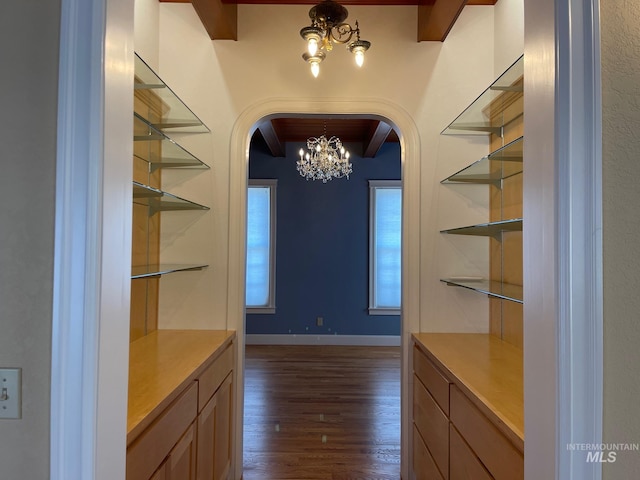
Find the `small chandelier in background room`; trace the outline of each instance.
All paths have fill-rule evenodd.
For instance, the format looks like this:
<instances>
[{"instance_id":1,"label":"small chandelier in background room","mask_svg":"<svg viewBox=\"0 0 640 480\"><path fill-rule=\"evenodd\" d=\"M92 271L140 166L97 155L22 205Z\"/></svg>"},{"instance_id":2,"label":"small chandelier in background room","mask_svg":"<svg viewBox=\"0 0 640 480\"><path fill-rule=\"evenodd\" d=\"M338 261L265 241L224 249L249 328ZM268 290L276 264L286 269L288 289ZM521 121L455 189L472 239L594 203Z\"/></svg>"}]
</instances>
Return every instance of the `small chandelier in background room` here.
<instances>
[{"instance_id":1,"label":"small chandelier in background room","mask_svg":"<svg viewBox=\"0 0 640 480\"><path fill-rule=\"evenodd\" d=\"M325 133L319 137L312 137L307 140L307 153L302 149L299 150L300 160L296 162L297 166L297 171L307 180L321 180L325 183L333 178L340 178L344 177L349 178L349 174L352 173L352 165L349 160L350 154L346 151L338 137L332 136L328 140Z\"/></svg>"},{"instance_id":2,"label":"small chandelier in background room","mask_svg":"<svg viewBox=\"0 0 640 480\"><path fill-rule=\"evenodd\" d=\"M355 22L355 28L345 22L348 15L347 9L333 0L324 0L310 9L311 26L302 28L300 34L307 43L307 51L302 56L304 60L310 64L312 73L317 78L319 71L319 65L327 55L322 50L329 51L333 50L333 43L346 44L349 51L354 54L356 63L359 67L363 64L365 52L370 48L371 43L365 40L361 40L358 22ZM354 34L356 38L352 41Z\"/></svg>"}]
</instances>

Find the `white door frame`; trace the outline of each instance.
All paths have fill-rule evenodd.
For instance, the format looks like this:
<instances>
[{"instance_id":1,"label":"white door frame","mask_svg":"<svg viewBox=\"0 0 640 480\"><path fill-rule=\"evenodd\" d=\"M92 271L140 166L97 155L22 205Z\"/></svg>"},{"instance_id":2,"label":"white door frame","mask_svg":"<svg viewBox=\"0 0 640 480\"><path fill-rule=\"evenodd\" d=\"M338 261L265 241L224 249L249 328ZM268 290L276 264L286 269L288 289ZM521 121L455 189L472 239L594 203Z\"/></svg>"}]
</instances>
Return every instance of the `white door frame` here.
<instances>
[{"instance_id":1,"label":"white door frame","mask_svg":"<svg viewBox=\"0 0 640 480\"><path fill-rule=\"evenodd\" d=\"M601 104L598 0L525 0L525 107L524 246L524 289L525 461L525 478L596 480L601 478L601 463L586 463L584 452L570 450L572 443L601 443L602 433L603 373L602 327L603 321L602 284Z\"/></svg>"},{"instance_id":2,"label":"white door frame","mask_svg":"<svg viewBox=\"0 0 640 480\"><path fill-rule=\"evenodd\" d=\"M62 0L59 72L57 154L51 378L50 479L55 480L108 480L125 478L129 320L129 291L130 287L132 158L133 62L133 0Z\"/></svg>"},{"instance_id":3,"label":"white door frame","mask_svg":"<svg viewBox=\"0 0 640 480\"><path fill-rule=\"evenodd\" d=\"M228 327L236 330L238 337L238 361L236 391L237 405L244 405L244 349L245 315L244 309L246 238L246 198L250 139L260 121L274 115L301 116L312 114L370 116L385 119L399 132L401 148L401 162L403 189L402 248L402 352L409 351L410 333L419 330L420 280L419 262L407 260L420 258L420 137L413 119L406 111L388 101L378 99L362 100L339 99L277 98L263 101L250 107L240 115L234 126L231 139L229 236ZM402 398L401 423L402 478L409 478L408 454L410 447L409 413L411 404L407 392L410 377L409 372L408 355L403 355L401 371ZM239 478L242 471L242 435L236 435L235 478ZM243 409L237 409L236 420L236 432L243 432Z\"/></svg>"},{"instance_id":4,"label":"white door frame","mask_svg":"<svg viewBox=\"0 0 640 480\"><path fill-rule=\"evenodd\" d=\"M124 478L127 378L130 223L131 96L133 65L133 0L62 0L56 206L56 246L54 262L54 303L52 348L51 480ZM602 321L599 166L599 138L598 0L525 0L525 70L527 74L526 155L540 162L527 164L525 193L538 201L525 211L525 301L525 426L527 433L525 469L527 478L600 479L598 466L589 471L567 452L565 443L587 438L597 443L602 423ZM256 121L270 114L301 111L308 113L378 113L394 121L406 135L405 117L392 109L367 105L365 112L339 109L340 102L317 104L284 100L255 109L239 118L231 140L229 259L229 327L243 330L244 223L236 217L243 210L249 135ZM419 267L415 261L402 271L409 283L403 295L403 344L406 350L409 333L417 328L419 305L411 305L419 296ZM407 237L406 257L419 259L420 245ZM587 385L590 401L575 405L579 385ZM419 195L419 175L405 178L405 187ZM419 204L407 207L403 223L419 218ZM407 475L405 414L403 421L403 478ZM242 435L238 435L237 476L241 471ZM419 135L413 141L402 151L419 152ZM594 103L584 105L584 119L575 108L590 97ZM403 358L403 382L408 372ZM560 91L566 101L556 104ZM586 76L583 82L572 71ZM407 398L401 407L408 412ZM588 168L585 176L577 168Z\"/></svg>"}]
</instances>

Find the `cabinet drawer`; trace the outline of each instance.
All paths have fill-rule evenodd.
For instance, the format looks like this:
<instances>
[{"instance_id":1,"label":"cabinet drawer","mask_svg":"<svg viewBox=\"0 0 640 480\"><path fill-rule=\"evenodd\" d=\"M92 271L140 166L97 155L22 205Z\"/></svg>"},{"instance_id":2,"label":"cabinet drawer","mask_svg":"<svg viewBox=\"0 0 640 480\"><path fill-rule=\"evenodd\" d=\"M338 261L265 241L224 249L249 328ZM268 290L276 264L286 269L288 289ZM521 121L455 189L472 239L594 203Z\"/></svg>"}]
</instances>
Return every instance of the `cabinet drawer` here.
<instances>
[{"instance_id":1,"label":"cabinet drawer","mask_svg":"<svg viewBox=\"0 0 640 480\"><path fill-rule=\"evenodd\" d=\"M197 416L197 405L198 391L196 383L192 382L185 390L134 442L127 450L126 465L126 480L148 480L171 451Z\"/></svg>"},{"instance_id":2,"label":"cabinet drawer","mask_svg":"<svg viewBox=\"0 0 640 480\"><path fill-rule=\"evenodd\" d=\"M451 406L450 417L453 424L493 477L497 480L516 480L524 478L523 455L463 393L456 386L451 387Z\"/></svg>"},{"instance_id":3,"label":"cabinet drawer","mask_svg":"<svg viewBox=\"0 0 640 480\"><path fill-rule=\"evenodd\" d=\"M438 406L433 398L427 391L414 374L414 397L413 412L414 422L429 451L442 475L445 479L448 478L449 446L449 421L447 417Z\"/></svg>"},{"instance_id":4,"label":"cabinet drawer","mask_svg":"<svg viewBox=\"0 0 640 480\"><path fill-rule=\"evenodd\" d=\"M422 439L415 425L413 427L413 474L412 478L415 480L442 480L443 478L438 469L432 457Z\"/></svg>"},{"instance_id":5,"label":"cabinet drawer","mask_svg":"<svg viewBox=\"0 0 640 480\"><path fill-rule=\"evenodd\" d=\"M212 362L198 378L198 412L200 412L233 368L234 356L234 343L232 343Z\"/></svg>"},{"instance_id":6,"label":"cabinet drawer","mask_svg":"<svg viewBox=\"0 0 640 480\"><path fill-rule=\"evenodd\" d=\"M487 471L480 461L465 442L452 424L450 424L450 480L492 480L493 478Z\"/></svg>"},{"instance_id":7,"label":"cabinet drawer","mask_svg":"<svg viewBox=\"0 0 640 480\"><path fill-rule=\"evenodd\" d=\"M446 415L449 415L449 388L450 382L437 368L417 346L414 346L413 359L413 366L415 374L426 387Z\"/></svg>"}]
</instances>

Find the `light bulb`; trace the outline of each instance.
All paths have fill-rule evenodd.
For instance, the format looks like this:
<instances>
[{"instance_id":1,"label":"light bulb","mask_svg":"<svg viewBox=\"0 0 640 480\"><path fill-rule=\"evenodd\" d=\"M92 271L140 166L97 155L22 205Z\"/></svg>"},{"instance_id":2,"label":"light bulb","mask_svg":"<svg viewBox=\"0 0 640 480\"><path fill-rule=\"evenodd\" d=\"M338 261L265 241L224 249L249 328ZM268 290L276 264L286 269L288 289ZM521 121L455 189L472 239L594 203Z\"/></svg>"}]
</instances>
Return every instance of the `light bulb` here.
<instances>
[{"instance_id":1,"label":"light bulb","mask_svg":"<svg viewBox=\"0 0 640 480\"><path fill-rule=\"evenodd\" d=\"M358 67L362 67L364 60L364 50L360 48L354 49L355 61Z\"/></svg>"},{"instance_id":2,"label":"light bulb","mask_svg":"<svg viewBox=\"0 0 640 480\"><path fill-rule=\"evenodd\" d=\"M314 77L317 78L320 69L319 68L319 63L317 62L311 62L311 71Z\"/></svg>"},{"instance_id":3,"label":"light bulb","mask_svg":"<svg viewBox=\"0 0 640 480\"><path fill-rule=\"evenodd\" d=\"M315 53L316 55L318 48L318 44L317 39L318 38L312 37L308 39L308 52L311 56L315 56Z\"/></svg>"},{"instance_id":4,"label":"light bulb","mask_svg":"<svg viewBox=\"0 0 640 480\"><path fill-rule=\"evenodd\" d=\"M304 154L304 150L301 148L299 151L299 155L301 158L302 159Z\"/></svg>"}]
</instances>

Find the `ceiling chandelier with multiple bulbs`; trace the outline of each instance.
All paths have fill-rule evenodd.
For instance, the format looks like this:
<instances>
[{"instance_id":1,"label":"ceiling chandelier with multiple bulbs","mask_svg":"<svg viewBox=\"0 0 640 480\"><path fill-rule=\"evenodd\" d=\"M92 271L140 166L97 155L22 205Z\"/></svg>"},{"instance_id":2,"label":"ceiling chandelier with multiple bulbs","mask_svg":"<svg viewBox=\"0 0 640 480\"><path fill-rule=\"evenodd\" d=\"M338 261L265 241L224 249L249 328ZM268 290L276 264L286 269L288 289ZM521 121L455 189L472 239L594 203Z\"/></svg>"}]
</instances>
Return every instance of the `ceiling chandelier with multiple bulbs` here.
<instances>
[{"instance_id":1,"label":"ceiling chandelier with multiple bulbs","mask_svg":"<svg viewBox=\"0 0 640 480\"><path fill-rule=\"evenodd\" d=\"M296 162L297 166L297 170L301 176L308 180L321 180L325 183L333 178L340 178L344 177L349 178L349 174L352 173L352 165L349 160L350 154L346 151L339 138L334 136L328 139L324 134L319 137L312 137L307 140L307 146L308 150L305 154L304 148L299 150L300 160Z\"/></svg>"},{"instance_id":2,"label":"ceiling chandelier with multiple bulbs","mask_svg":"<svg viewBox=\"0 0 640 480\"><path fill-rule=\"evenodd\" d=\"M358 22L355 22L355 28L345 22L348 15L348 10L333 0L324 0L310 9L309 14L311 21L311 25L301 29L300 34L307 43L307 51L302 56L305 61L310 64L312 74L317 78L319 71L319 65L327 55L322 50L329 51L333 50L333 43L346 44L349 51L354 54L356 63L359 67L363 64L365 52L370 48L371 43L365 40L361 40ZM355 34L355 40L351 40Z\"/></svg>"}]
</instances>

